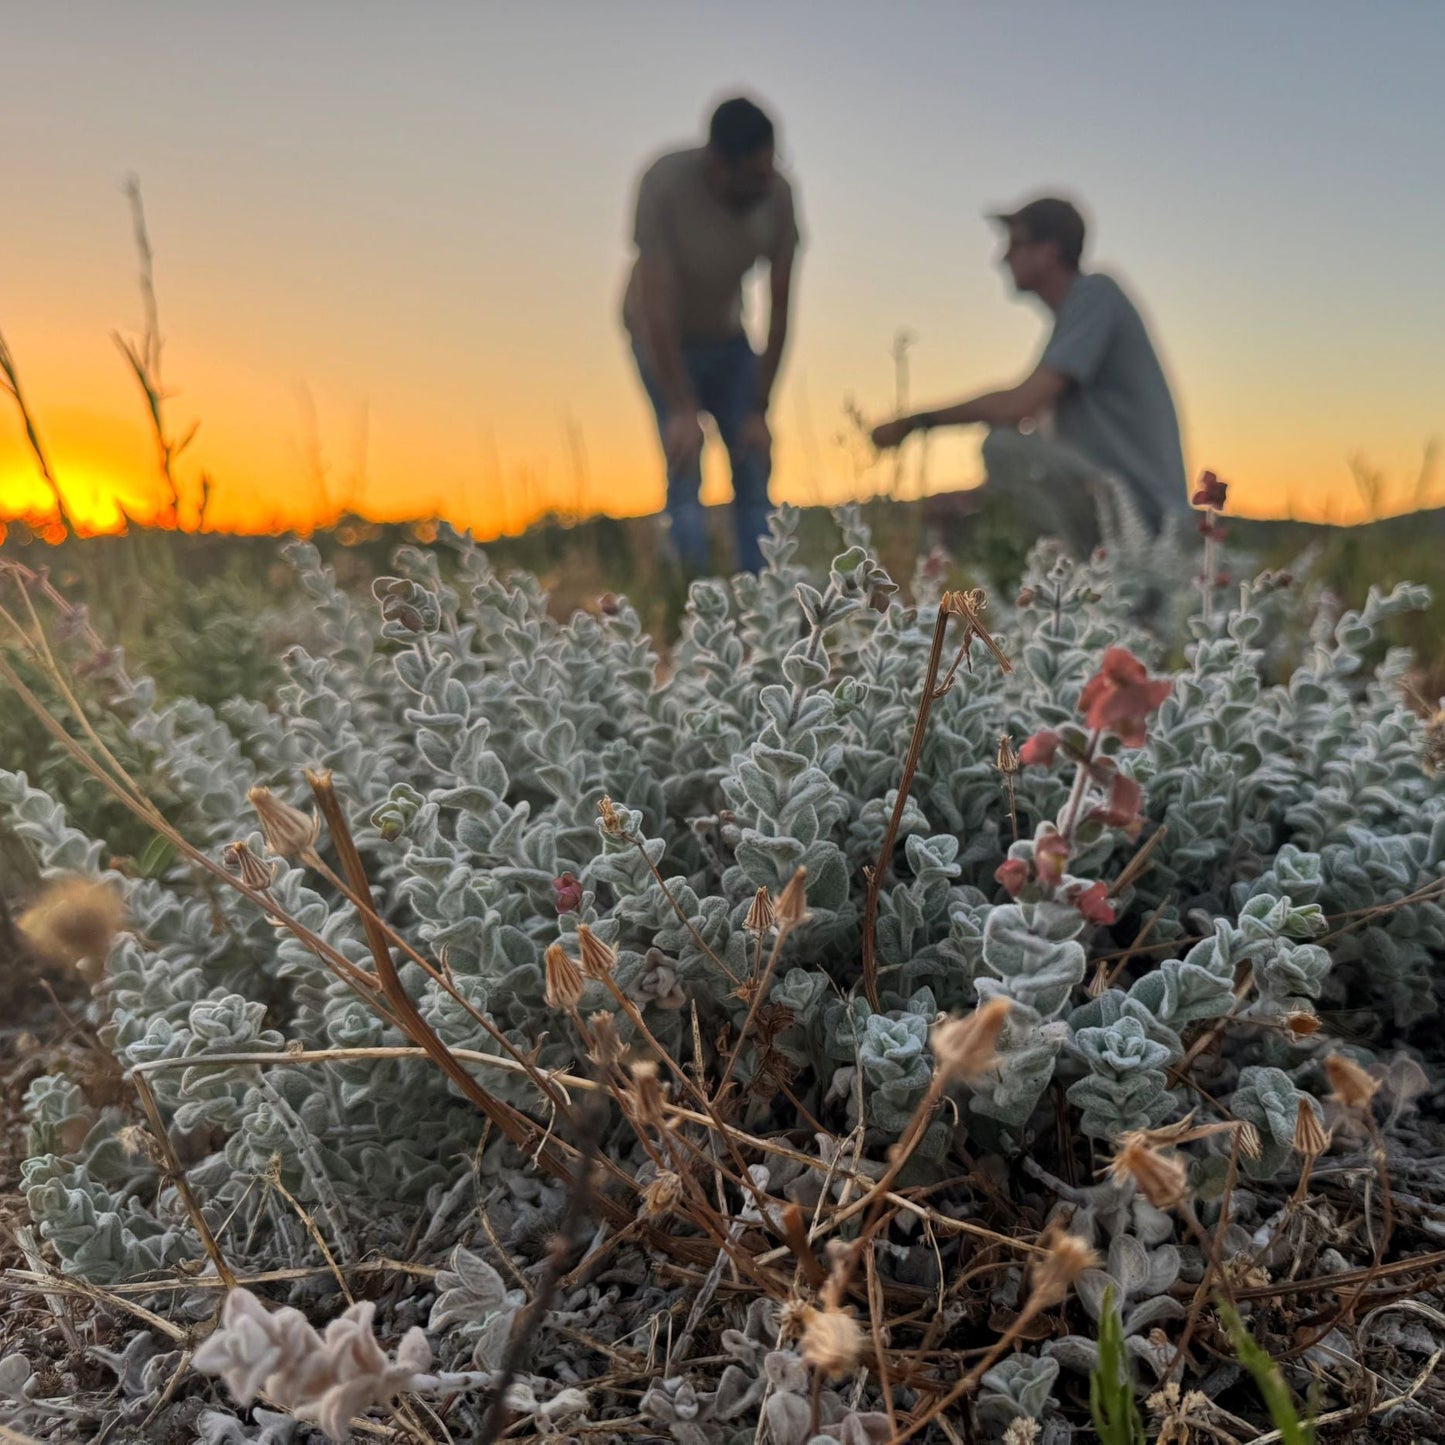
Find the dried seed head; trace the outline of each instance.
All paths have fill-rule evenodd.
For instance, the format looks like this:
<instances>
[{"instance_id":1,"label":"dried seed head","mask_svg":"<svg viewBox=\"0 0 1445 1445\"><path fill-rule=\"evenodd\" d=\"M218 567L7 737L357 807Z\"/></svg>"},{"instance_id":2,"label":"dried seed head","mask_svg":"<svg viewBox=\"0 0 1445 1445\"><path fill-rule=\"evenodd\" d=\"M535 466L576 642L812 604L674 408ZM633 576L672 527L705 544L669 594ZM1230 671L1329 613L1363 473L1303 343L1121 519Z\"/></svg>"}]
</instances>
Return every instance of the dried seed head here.
<instances>
[{"instance_id":1,"label":"dried seed head","mask_svg":"<svg viewBox=\"0 0 1445 1445\"><path fill-rule=\"evenodd\" d=\"M125 922L125 906L119 894L107 884L74 875L54 881L16 922L19 932L35 954L54 964L73 966L92 986L99 981L112 943Z\"/></svg>"},{"instance_id":2,"label":"dried seed head","mask_svg":"<svg viewBox=\"0 0 1445 1445\"><path fill-rule=\"evenodd\" d=\"M616 837L625 837L627 831L625 823L609 796L604 796L598 804L598 810L604 830L609 834Z\"/></svg>"},{"instance_id":3,"label":"dried seed head","mask_svg":"<svg viewBox=\"0 0 1445 1445\"><path fill-rule=\"evenodd\" d=\"M1236 1126L1240 1153L1250 1160L1259 1160L1262 1156L1263 1144L1257 1127L1247 1121L1239 1121Z\"/></svg>"},{"instance_id":4,"label":"dried seed head","mask_svg":"<svg viewBox=\"0 0 1445 1445\"><path fill-rule=\"evenodd\" d=\"M576 964L559 944L553 943L545 950L545 995L548 1006L555 1009L572 1010L580 1002L584 989L584 980Z\"/></svg>"},{"instance_id":5,"label":"dried seed head","mask_svg":"<svg viewBox=\"0 0 1445 1445\"><path fill-rule=\"evenodd\" d=\"M1011 737L1005 733L999 736L996 764L999 771L1009 776L1017 774L1022 766L1019 753L1012 743Z\"/></svg>"},{"instance_id":6,"label":"dried seed head","mask_svg":"<svg viewBox=\"0 0 1445 1445\"><path fill-rule=\"evenodd\" d=\"M947 1019L935 1025L930 1035L930 1042L938 1071L948 1080L976 1078L995 1063L995 1044L1013 1006L1006 997L994 996L966 1017Z\"/></svg>"},{"instance_id":7,"label":"dried seed head","mask_svg":"<svg viewBox=\"0 0 1445 1445\"><path fill-rule=\"evenodd\" d=\"M314 850L320 834L320 819L315 815L301 810L275 796L268 787L254 787L248 793L248 798L257 814L268 851L280 857L294 859Z\"/></svg>"},{"instance_id":8,"label":"dried seed head","mask_svg":"<svg viewBox=\"0 0 1445 1445\"><path fill-rule=\"evenodd\" d=\"M775 913L776 922L780 928L789 929L806 921L809 916L806 909L806 868L799 867L783 890L776 904Z\"/></svg>"},{"instance_id":9,"label":"dried seed head","mask_svg":"<svg viewBox=\"0 0 1445 1445\"><path fill-rule=\"evenodd\" d=\"M1427 721L1424 728L1424 760L1426 768L1434 774L1445 770L1445 711L1436 711Z\"/></svg>"},{"instance_id":10,"label":"dried seed head","mask_svg":"<svg viewBox=\"0 0 1445 1445\"><path fill-rule=\"evenodd\" d=\"M1170 1124L1153 1128L1127 1132L1118 1138L1116 1145L1121 1148L1131 1141L1136 1141L1148 1147L1157 1149L1191 1142L1225 1132L1237 1132L1248 1126L1232 1120L1198 1125L1193 1123L1194 1115L1192 1111L1183 1118Z\"/></svg>"},{"instance_id":11,"label":"dried seed head","mask_svg":"<svg viewBox=\"0 0 1445 1445\"><path fill-rule=\"evenodd\" d=\"M809 1310L803 1327L801 1352L805 1363L829 1378L835 1379L850 1375L857 1367L863 1350L863 1338L860 1327L852 1315L841 1310L829 1308Z\"/></svg>"},{"instance_id":12,"label":"dried seed head","mask_svg":"<svg viewBox=\"0 0 1445 1445\"><path fill-rule=\"evenodd\" d=\"M226 845L222 853L223 862L228 871L236 875L245 886L255 892L268 892L274 881L277 864L265 862L253 852L248 842L239 840Z\"/></svg>"},{"instance_id":13,"label":"dried seed head","mask_svg":"<svg viewBox=\"0 0 1445 1445\"><path fill-rule=\"evenodd\" d=\"M144 1125L133 1124L122 1127L117 1133L116 1139L126 1156L132 1158L144 1158L152 1162L159 1162L163 1157L159 1144L152 1133Z\"/></svg>"},{"instance_id":14,"label":"dried seed head","mask_svg":"<svg viewBox=\"0 0 1445 1445\"><path fill-rule=\"evenodd\" d=\"M1031 1285L1035 1304L1040 1308L1046 1308L1064 1300L1082 1273L1099 1265L1098 1255L1085 1240L1060 1228L1051 1228L1040 1241L1048 1253L1035 1258L1031 1271Z\"/></svg>"},{"instance_id":15,"label":"dried seed head","mask_svg":"<svg viewBox=\"0 0 1445 1445\"><path fill-rule=\"evenodd\" d=\"M1294 1150L1307 1159L1313 1159L1324 1153L1328 1149L1330 1141L1329 1135L1322 1126L1316 1107L1308 1096L1300 1094L1296 1123L1292 1141Z\"/></svg>"},{"instance_id":16,"label":"dried seed head","mask_svg":"<svg viewBox=\"0 0 1445 1445\"><path fill-rule=\"evenodd\" d=\"M1368 1108L1379 1086L1378 1082L1356 1063L1341 1055L1331 1054L1324 1061L1325 1070L1333 1091L1333 1096L1344 1108L1362 1110Z\"/></svg>"},{"instance_id":17,"label":"dried seed head","mask_svg":"<svg viewBox=\"0 0 1445 1445\"><path fill-rule=\"evenodd\" d=\"M617 1032L615 1019L612 1014L599 1011L589 1016L587 1023L587 1051L589 1059L598 1067L609 1068L619 1063L624 1055L624 1047Z\"/></svg>"},{"instance_id":18,"label":"dried seed head","mask_svg":"<svg viewBox=\"0 0 1445 1445\"><path fill-rule=\"evenodd\" d=\"M676 1172L663 1170L644 1189L640 1203L639 1216L645 1218L652 1218L670 1213L682 1197L682 1179Z\"/></svg>"},{"instance_id":19,"label":"dried seed head","mask_svg":"<svg viewBox=\"0 0 1445 1445\"><path fill-rule=\"evenodd\" d=\"M585 923L578 926L582 973L587 977L601 981L610 978L617 962L617 952L597 936Z\"/></svg>"},{"instance_id":20,"label":"dried seed head","mask_svg":"<svg viewBox=\"0 0 1445 1445\"><path fill-rule=\"evenodd\" d=\"M1282 1021L1284 1029L1295 1039L1309 1038L1321 1028L1321 1022L1318 1016L1311 1011L1301 1010L1286 1015Z\"/></svg>"},{"instance_id":21,"label":"dried seed head","mask_svg":"<svg viewBox=\"0 0 1445 1445\"><path fill-rule=\"evenodd\" d=\"M1164 1154L1135 1137L1128 1138L1108 1166L1108 1174L1116 1181L1131 1180L1148 1202L1160 1209L1169 1209L1183 1200L1187 1191L1187 1171L1184 1161L1176 1154Z\"/></svg>"},{"instance_id":22,"label":"dried seed head","mask_svg":"<svg viewBox=\"0 0 1445 1445\"><path fill-rule=\"evenodd\" d=\"M794 1298L790 1298L783 1303L779 1312L779 1327L783 1342L788 1342L799 1337L805 1329L808 1315L812 1312L814 1307Z\"/></svg>"},{"instance_id":23,"label":"dried seed head","mask_svg":"<svg viewBox=\"0 0 1445 1445\"><path fill-rule=\"evenodd\" d=\"M772 927L775 920L775 908L768 890L764 887L758 887L744 921L744 927L749 931L760 934L766 932Z\"/></svg>"},{"instance_id":24,"label":"dried seed head","mask_svg":"<svg viewBox=\"0 0 1445 1445\"><path fill-rule=\"evenodd\" d=\"M664 1098L657 1064L651 1060L640 1060L632 1065L633 1101L642 1122L655 1127L662 1127L664 1123L663 1105Z\"/></svg>"}]
</instances>

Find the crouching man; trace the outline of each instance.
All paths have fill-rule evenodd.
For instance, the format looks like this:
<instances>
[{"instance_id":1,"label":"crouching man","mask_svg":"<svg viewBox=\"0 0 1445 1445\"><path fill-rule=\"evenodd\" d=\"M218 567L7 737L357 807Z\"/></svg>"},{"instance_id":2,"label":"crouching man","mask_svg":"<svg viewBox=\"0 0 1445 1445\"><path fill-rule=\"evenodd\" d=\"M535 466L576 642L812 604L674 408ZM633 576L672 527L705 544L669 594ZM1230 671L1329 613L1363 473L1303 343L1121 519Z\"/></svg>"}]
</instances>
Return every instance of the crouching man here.
<instances>
[{"instance_id":1,"label":"crouching man","mask_svg":"<svg viewBox=\"0 0 1445 1445\"><path fill-rule=\"evenodd\" d=\"M1042 198L992 218L1007 232L1004 260L1018 294L1037 296L1054 315L1053 331L1033 372L1017 385L886 422L871 433L880 450L898 446L910 433L933 427L978 424L991 428L983 447L987 487L1008 495L1030 524L1063 540L1077 557L1086 557L1100 542L1100 514L1129 505L1154 534L1189 507L1179 428L1170 388L1143 319L1120 285L1107 274L1081 270L1086 226L1074 204L1057 198Z\"/></svg>"}]
</instances>

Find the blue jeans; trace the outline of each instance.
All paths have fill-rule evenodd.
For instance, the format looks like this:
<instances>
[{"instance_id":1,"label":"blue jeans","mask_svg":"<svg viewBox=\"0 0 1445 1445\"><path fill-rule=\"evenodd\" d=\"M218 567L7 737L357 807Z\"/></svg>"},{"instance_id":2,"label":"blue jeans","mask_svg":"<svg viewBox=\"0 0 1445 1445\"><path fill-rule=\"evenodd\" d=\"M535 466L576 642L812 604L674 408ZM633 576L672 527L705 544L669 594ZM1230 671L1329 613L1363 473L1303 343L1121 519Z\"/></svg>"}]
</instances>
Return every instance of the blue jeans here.
<instances>
[{"instance_id":1,"label":"blue jeans","mask_svg":"<svg viewBox=\"0 0 1445 1445\"><path fill-rule=\"evenodd\" d=\"M758 540L767 533L771 458L767 452L740 448L741 427L757 406L758 359L745 334L725 341L686 343L682 348L684 366L700 409L711 416L730 455L738 565L743 571L759 572L763 562ZM708 571L709 551L700 492L702 479L699 457L683 472L667 476L667 509L672 542L683 564L695 574ZM634 357L662 434L668 414L667 403L635 343Z\"/></svg>"}]
</instances>

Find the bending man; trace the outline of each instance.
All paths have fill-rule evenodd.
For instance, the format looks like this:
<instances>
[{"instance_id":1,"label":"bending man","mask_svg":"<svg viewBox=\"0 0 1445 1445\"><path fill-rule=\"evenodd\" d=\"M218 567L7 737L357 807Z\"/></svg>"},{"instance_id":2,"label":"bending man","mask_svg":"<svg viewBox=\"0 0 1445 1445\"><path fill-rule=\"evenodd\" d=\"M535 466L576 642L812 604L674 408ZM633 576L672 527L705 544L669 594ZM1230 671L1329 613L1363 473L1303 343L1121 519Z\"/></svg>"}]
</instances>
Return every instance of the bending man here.
<instances>
[{"instance_id":1,"label":"bending man","mask_svg":"<svg viewBox=\"0 0 1445 1445\"><path fill-rule=\"evenodd\" d=\"M774 127L767 115L749 100L726 100L713 114L706 146L666 153L645 171L638 191L634 237L638 253L624 301L624 317L641 377L656 415L667 468L667 508L674 545L684 565L695 574L706 570L709 560L701 491L702 414L710 415L731 459L738 566L755 573L762 565L759 538L766 532L771 453L767 411L786 341L792 275L799 238L792 188L774 165ZM760 259L770 264L771 311L765 353L758 358L744 332L741 281Z\"/></svg>"}]
</instances>

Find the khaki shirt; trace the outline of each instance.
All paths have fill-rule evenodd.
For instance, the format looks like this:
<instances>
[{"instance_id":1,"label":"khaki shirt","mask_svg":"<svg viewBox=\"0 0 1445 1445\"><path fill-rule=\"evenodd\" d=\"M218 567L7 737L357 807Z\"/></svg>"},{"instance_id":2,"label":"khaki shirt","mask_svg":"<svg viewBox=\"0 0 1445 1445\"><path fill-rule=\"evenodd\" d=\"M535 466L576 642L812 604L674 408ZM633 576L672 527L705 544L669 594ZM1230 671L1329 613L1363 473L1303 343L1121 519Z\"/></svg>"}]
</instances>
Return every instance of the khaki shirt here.
<instances>
[{"instance_id":1,"label":"khaki shirt","mask_svg":"<svg viewBox=\"0 0 1445 1445\"><path fill-rule=\"evenodd\" d=\"M742 280L759 259L775 263L790 258L800 241L792 187L778 174L769 195L743 214L727 208L706 186L704 148L668 153L652 164L642 176L637 197L634 238L639 254L666 259L676 278L676 301L682 342L728 340L742 332ZM641 337L641 267L634 265L624 300L623 321L636 341Z\"/></svg>"}]
</instances>

